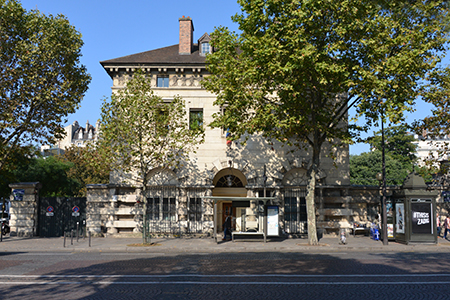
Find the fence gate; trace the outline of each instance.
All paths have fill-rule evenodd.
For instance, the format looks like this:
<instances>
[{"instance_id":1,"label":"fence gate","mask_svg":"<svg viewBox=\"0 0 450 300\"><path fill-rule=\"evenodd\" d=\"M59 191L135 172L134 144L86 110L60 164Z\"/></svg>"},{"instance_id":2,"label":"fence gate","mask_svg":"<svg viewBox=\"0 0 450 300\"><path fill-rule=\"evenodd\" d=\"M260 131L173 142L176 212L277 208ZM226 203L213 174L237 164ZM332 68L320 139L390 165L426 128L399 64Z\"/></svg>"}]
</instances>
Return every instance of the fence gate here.
<instances>
[{"instance_id":1,"label":"fence gate","mask_svg":"<svg viewBox=\"0 0 450 300\"><path fill-rule=\"evenodd\" d=\"M86 197L40 197L39 206L38 235L42 237L59 237L64 235L64 232L69 232L74 229L74 234L76 234L77 224L78 223L79 236L83 234L85 226L86 214Z\"/></svg>"},{"instance_id":2,"label":"fence gate","mask_svg":"<svg viewBox=\"0 0 450 300\"><path fill-rule=\"evenodd\" d=\"M306 189L302 188L295 188L291 189L284 189L284 214L285 232L292 234L307 234L307 222L306 199Z\"/></svg>"},{"instance_id":3,"label":"fence gate","mask_svg":"<svg viewBox=\"0 0 450 300\"><path fill-rule=\"evenodd\" d=\"M204 217L204 212L206 209L206 205L207 205L201 197L201 196L205 195L205 189L198 188L196 189L189 189L187 192L187 206L188 224L187 233L190 234L203 233L204 229L203 227Z\"/></svg>"},{"instance_id":4,"label":"fence gate","mask_svg":"<svg viewBox=\"0 0 450 300\"><path fill-rule=\"evenodd\" d=\"M176 187L168 186L149 187L147 197L147 204L146 225L145 223L146 228L145 232L150 236L156 234L165 234L180 235L180 229L177 218L176 202L177 196L177 191Z\"/></svg>"}]
</instances>

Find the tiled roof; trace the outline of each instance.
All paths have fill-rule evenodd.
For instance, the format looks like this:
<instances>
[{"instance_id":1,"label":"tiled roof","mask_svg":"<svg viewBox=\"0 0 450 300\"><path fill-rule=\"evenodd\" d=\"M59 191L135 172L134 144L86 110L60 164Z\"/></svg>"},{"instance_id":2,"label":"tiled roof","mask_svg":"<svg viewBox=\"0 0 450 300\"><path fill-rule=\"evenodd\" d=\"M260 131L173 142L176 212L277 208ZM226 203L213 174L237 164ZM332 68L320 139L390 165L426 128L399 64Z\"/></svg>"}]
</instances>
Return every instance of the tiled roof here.
<instances>
[{"instance_id":1,"label":"tiled roof","mask_svg":"<svg viewBox=\"0 0 450 300\"><path fill-rule=\"evenodd\" d=\"M175 45L157 49L108 60L100 62L103 67L109 66L122 65L139 65L143 64L148 65L181 65L179 64L193 65L191 64L198 65L205 64L205 56L200 55L199 52L198 45L194 43L193 52L189 55L179 55L179 44Z\"/></svg>"}]
</instances>

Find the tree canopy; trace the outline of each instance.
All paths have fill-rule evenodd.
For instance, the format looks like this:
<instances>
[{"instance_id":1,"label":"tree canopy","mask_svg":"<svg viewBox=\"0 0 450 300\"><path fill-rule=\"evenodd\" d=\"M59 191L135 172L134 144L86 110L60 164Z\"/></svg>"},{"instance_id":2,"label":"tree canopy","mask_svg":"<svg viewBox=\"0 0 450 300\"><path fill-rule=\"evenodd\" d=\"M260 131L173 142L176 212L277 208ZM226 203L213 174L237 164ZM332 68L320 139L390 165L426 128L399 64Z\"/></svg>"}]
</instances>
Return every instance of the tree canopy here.
<instances>
[{"instance_id":1,"label":"tree canopy","mask_svg":"<svg viewBox=\"0 0 450 300\"><path fill-rule=\"evenodd\" d=\"M13 165L8 164L0 175L0 188L1 196L5 197L10 195L11 191L8 184L15 182L39 182L43 185L39 192L40 196L81 196L77 192L83 188L82 183L76 178L70 175L70 170L74 168L74 164L70 162L62 160L60 157L52 156L44 158L42 157L25 157L17 157L14 162L14 168L8 168Z\"/></svg>"},{"instance_id":2,"label":"tree canopy","mask_svg":"<svg viewBox=\"0 0 450 300\"><path fill-rule=\"evenodd\" d=\"M17 0L0 0L0 154L0 171L10 154L23 146L41 144L50 144L56 139L62 138L64 133L63 124L69 114L74 113L88 88L90 77L85 67L80 62L82 42L81 35L69 22L65 16L61 15L55 16L42 14L37 10L26 11Z\"/></svg>"},{"instance_id":3,"label":"tree canopy","mask_svg":"<svg viewBox=\"0 0 450 300\"><path fill-rule=\"evenodd\" d=\"M380 173L382 162L382 155L380 150L374 150L376 151L367 152L356 155L350 155L350 167L351 185L362 185L377 186L381 183L377 179L377 174ZM402 162L393 157L389 152L386 156L386 185L402 185L404 180L411 171L413 166Z\"/></svg>"},{"instance_id":4,"label":"tree canopy","mask_svg":"<svg viewBox=\"0 0 450 300\"><path fill-rule=\"evenodd\" d=\"M421 120L416 120L413 124L414 131L422 138L428 140L437 151L428 156L426 162L427 165L432 166L443 160L448 160L448 156L450 151L450 143L448 140L450 137L450 66L446 66L430 72L427 84L423 86L421 95L422 95L424 101L432 105L431 111L429 115ZM435 143L436 140L442 140L442 143Z\"/></svg>"},{"instance_id":5,"label":"tree canopy","mask_svg":"<svg viewBox=\"0 0 450 300\"><path fill-rule=\"evenodd\" d=\"M95 145L91 143L87 143L84 148L73 145L65 150L64 153L59 159L63 161L72 163L72 167L67 172L68 177L77 180L80 184L79 189L72 192L77 196L86 196L86 184L96 184L109 183L110 167L107 160L100 153Z\"/></svg>"},{"instance_id":6,"label":"tree canopy","mask_svg":"<svg viewBox=\"0 0 450 300\"><path fill-rule=\"evenodd\" d=\"M415 140L414 135L410 133L407 125L403 124L402 125L390 126L384 130L385 140L384 146L385 150L389 155L403 163L408 164L412 167L415 162L416 162L417 158L415 153L418 147L417 144L413 143ZM374 136L367 140L370 144L372 150L376 149L377 150L381 151L382 149L381 131L377 131Z\"/></svg>"},{"instance_id":7,"label":"tree canopy","mask_svg":"<svg viewBox=\"0 0 450 300\"><path fill-rule=\"evenodd\" d=\"M307 191L308 235L310 244L317 244L314 197L316 174L320 164L320 152L326 140L333 145L351 141L347 126L348 109L355 106L357 115L363 117L368 126L377 121L380 114L394 122L402 121L404 110L412 110L423 80L438 65L447 41L448 9L445 1L365 0L266 0L262 1L238 0L243 12L231 18L239 24L239 35L223 27L217 28L211 36L215 52L207 56L208 68L213 75L205 79L204 86L218 95L215 105L227 107L223 115L216 114L212 127L229 128L234 140L248 134L260 133L270 139L274 139L299 148L308 147L312 154Z\"/></svg>"}]
</instances>

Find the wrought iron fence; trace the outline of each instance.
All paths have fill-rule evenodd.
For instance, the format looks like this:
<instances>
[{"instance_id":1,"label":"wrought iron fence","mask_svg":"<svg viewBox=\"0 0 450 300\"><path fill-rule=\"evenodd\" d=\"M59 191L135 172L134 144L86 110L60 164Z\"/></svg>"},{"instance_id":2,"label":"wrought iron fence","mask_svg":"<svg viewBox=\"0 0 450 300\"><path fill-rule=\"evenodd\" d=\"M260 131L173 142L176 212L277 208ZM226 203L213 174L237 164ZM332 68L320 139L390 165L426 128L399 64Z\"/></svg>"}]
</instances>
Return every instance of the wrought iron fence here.
<instances>
[{"instance_id":1,"label":"wrought iron fence","mask_svg":"<svg viewBox=\"0 0 450 300\"><path fill-rule=\"evenodd\" d=\"M178 191L176 187L170 186L157 186L155 187L150 187L147 192L147 207L145 227L145 231L148 235L163 234L180 235L180 228L177 216L177 205Z\"/></svg>"},{"instance_id":2,"label":"wrought iron fence","mask_svg":"<svg viewBox=\"0 0 450 300\"><path fill-rule=\"evenodd\" d=\"M289 189L283 189L284 207L284 226L286 233L295 234L307 234L307 222L306 199L306 188L293 188Z\"/></svg>"},{"instance_id":3,"label":"wrought iron fence","mask_svg":"<svg viewBox=\"0 0 450 300\"><path fill-rule=\"evenodd\" d=\"M204 189L187 189L187 222L188 224L187 229L187 233L193 234L198 233L204 233L204 217L205 205L204 200L200 197L204 195L205 191Z\"/></svg>"},{"instance_id":4,"label":"wrought iron fence","mask_svg":"<svg viewBox=\"0 0 450 300\"><path fill-rule=\"evenodd\" d=\"M205 189L198 188L188 189L186 191L185 203L180 204L180 191L177 187L169 186L156 186L148 189L147 196L147 210L145 226L145 232L150 236L163 234L173 236L180 236L184 234L204 233L204 216L205 204L201 196L205 194ZM181 218L180 211L183 212L185 204L186 218Z\"/></svg>"}]
</instances>

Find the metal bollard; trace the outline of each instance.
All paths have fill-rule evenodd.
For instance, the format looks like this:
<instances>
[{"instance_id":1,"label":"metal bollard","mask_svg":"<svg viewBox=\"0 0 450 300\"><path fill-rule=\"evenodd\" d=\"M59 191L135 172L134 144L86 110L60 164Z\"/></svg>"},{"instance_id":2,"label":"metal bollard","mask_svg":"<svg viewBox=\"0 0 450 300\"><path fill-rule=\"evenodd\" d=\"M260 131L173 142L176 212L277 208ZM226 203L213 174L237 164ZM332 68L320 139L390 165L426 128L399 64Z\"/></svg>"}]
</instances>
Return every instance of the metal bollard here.
<instances>
[{"instance_id":1,"label":"metal bollard","mask_svg":"<svg viewBox=\"0 0 450 300\"><path fill-rule=\"evenodd\" d=\"M64 232L64 237L63 246L65 249L66 245L66 232Z\"/></svg>"},{"instance_id":2,"label":"metal bollard","mask_svg":"<svg viewBox=\"0 0 450 300\"><path fill-rule=\"evenodd\" d=\"M73 228L71 231L71 245L73 245Z\"/></svg>"},{"instance_id":3,"label":"metal bollard","mask_svg":"<svg viewBox=\"0 0 450 300\"><path fill-rule=\"evenodd\" d=\"M89 247L91 247L91 232L90 230L88 234L89 238Z\"/></svg>"},{"instance_id":4,"label":"metal bollard","mask_svg":"<svg viewBox=\"0 0 450 300\"><path fill-rule=\"evenodd\" d=\"M77 242L78 244L79 240L79 222L77 222L76 232Z\"/></svg>"}]
</instances>

